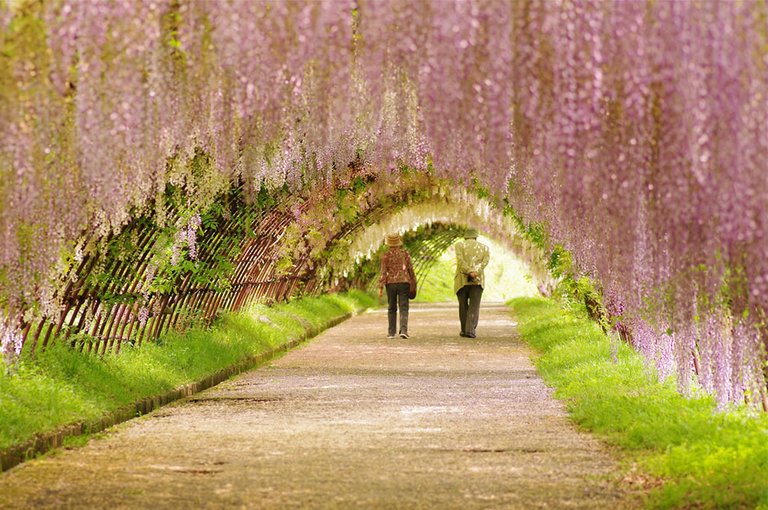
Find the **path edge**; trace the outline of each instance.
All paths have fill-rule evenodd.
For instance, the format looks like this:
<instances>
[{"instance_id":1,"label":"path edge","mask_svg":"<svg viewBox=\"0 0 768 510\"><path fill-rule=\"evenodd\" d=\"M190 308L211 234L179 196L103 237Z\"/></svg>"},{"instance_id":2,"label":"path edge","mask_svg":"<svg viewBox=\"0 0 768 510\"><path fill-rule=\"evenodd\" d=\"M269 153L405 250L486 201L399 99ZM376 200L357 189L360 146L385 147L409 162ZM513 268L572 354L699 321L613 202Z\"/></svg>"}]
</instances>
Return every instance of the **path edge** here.
<instances>
[{"instance_id":1,"label":"path edge","mask_svg":"<svg viewBox=\"0 0 768 510\"><path fill-rule=\"evenodd\" d=\"M147 397L109 412L99 418L81 422L77 422L61 426L49 432L41 433L22 443L0 450L0 474L26 461L63 446L65 439L81 435L98 433L116 425L151 412L170 403L195 394L215 386L234 376L262 365L280 356L329 329L356 315L363 313L368 309L362 309L338 316L319 327L309 327L296 337L266 351L246 358L199 379L158 395Z\"/></svg>"}]
</instances>

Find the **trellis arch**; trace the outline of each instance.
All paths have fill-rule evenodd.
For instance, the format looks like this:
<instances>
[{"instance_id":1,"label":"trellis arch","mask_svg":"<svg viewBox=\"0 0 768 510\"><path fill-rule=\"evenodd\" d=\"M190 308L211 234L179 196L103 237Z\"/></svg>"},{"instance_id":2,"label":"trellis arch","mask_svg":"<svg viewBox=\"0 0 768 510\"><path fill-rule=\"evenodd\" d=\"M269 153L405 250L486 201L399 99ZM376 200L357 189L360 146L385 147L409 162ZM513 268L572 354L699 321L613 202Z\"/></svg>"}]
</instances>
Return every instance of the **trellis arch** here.
<instances>
[{"instance_id":1,"label":"trellis arch","mask_svg":"<svg viewBox=\"0 0 768 510\"><path fill-rule=\"evenodd\" d=\"M523 236L518 225L497 206L473 193L468 193L461 187L454 187L438 197L432 197L399 210L364 229L352 230L344 236L343 242L348 245L349 259L340 261L343 273L350 271L352 266L367 258L381 246L386 233L402 233L415 232L419 227L433 225L441 226L433 236L419 236L415 241L412 255L418 279L422 281L427 275L436 256L441 254L462 235L465 227L471 226L479 229L500 243L526 263L537 285L546 287L552 285L552 277L545 266L543 250Z\"/></svg>"},{"instance_id":2,"label":"trellis arch","mask_svg":"<svg viewBox=\"0 0 768 510\"><path fill-rule=\"evenodd\" d=\"M474 225L493 235L534 265L543 257L517 233L513 222L488 201L462 189L460 185L415 174L388 180L376 180L372 174L361 173L346 187L335 189L337 195L284 192L276 199L247 201L238 187L223 195L198 220L181 222L181 227L161 227L150 217L142 216L131 221L122 232L97 240L86 236L77 245L88 252L64 275L59 297L61 304L58 314L25 323L23 329L27 351L33 354L58 339L90 352L119 351L123 343L139 344L159 337L170 329L186 327L195 320L208 322L223 311L238 311L254 303L282 301L299 294L315 294L341 286L365 286L369 281L351 281L353 266L381 244L386 232L404 232L425 224L453 225L432 238L421 241L423 248L415 258L419 277L424 280L433 260L461 234L457 226ZM155 261L160 250L178 250L178 233L188 233L190 228L196 229L195 257L191 258L191 245L175 262L161 269ZM178 225L181 211L170 208L164 213L168 224ZM343 217L350 204L357 204L353 216ZM537 275L546 279L546 272L539 263ZM310 237L322 236L314 246L310 246ZM168 247L169 236L177 239Z\"/></svg>"}]
</instances>

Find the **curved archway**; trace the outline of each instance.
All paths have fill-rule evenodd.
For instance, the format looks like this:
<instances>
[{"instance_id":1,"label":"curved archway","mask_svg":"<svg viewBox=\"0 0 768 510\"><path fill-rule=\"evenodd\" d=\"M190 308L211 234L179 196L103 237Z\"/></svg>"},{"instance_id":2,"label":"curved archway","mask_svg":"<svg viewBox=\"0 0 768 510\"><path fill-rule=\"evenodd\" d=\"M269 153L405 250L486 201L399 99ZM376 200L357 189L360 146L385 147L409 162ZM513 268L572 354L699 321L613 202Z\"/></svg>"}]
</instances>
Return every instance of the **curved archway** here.
<instances>
[{"instance_id":1,"label":"curved archway","mask_svg":"<svg viewBox=\"0 0 768 510\"><path fill-rule=\"evenodd\" d=\"M457 223L432 222L419 224L403 234L404 245L413 262L419 289L415 302L437 302L454 301L453 284L455 269L455 253L453 249L456 242L463 237L465 227ZM485 301L503 302L514 297L538 295L542 287L550 285L551 276L545 275L546 284L533 276L532 268L542 266L538 260L533 263L525 263L519 253L513 252L508 245L489 234L481 233L478 239L490 248L490 261L485 271L487 284L483 293ZM356 257L352 272L335 290L351 287L365 287L370 294L377 293L380 270L380 258L386 248L383 244L378 248Z\"/></svg>"},{"instance_id":2,"label":"curved archway","mask_svg":"<svg viewBox=\"0 0 768 510\"><path fill-rule=\"evenodd\" d=\"M488 200L453 183L416 173L404 173L396 179L382 180L361 171L344 186L322 193L284 191L277 199L265 192L248 202L238 187L221 196L204 213L184 218L172 206L165 212L166 224L160 224L154 216L142 216L132 221L123 231L100 239L84 238L77 245L83 254L66 272L58 296L62 306L55 314L27 321L22 330L29 352L44 348L57 337L89 351L119 350L123 342L138 343L159 337L170 328L184 328L197 320L209 321L222 311L236 311L255 302L281 301L299 294L313 294L349 283L353 266L381 244L386 232L400 232L435 223L479 227L527 261L540 282L550 278L543 264L543 252L521 237L512 219ZM417 263L422 280L429 268L429 259L445 250L459 233L455 228L432 240L427 256ZM366 284L358 278L354 285Z\"/></svg>"},{"instance_id":3,"label":"curved archway","mask_svg":"<svg viewBox=\"0 0 768 510\"><path fill-rule=\"evenodd\" d=\"M437 197L432 197L403 208L362 229L352 231L339 241L348 247L348 259L338 261L337 271L346 276L351 267L370 256L382 246L386 234L413 232L422 227L436 224L445 226L445 231L435 238L427 241L428 246L423 253L417 249L414 262L418 276L422 279L426 276L432 259L444 251L462 234L465 227L477 228L495 240L526 263L538 287L551 287L552 278L544 263L544 253L540 247L535 246L520 234L517 224L501 210L488 200L457 188L444 189Z\"/></svg>"}]
</instances>

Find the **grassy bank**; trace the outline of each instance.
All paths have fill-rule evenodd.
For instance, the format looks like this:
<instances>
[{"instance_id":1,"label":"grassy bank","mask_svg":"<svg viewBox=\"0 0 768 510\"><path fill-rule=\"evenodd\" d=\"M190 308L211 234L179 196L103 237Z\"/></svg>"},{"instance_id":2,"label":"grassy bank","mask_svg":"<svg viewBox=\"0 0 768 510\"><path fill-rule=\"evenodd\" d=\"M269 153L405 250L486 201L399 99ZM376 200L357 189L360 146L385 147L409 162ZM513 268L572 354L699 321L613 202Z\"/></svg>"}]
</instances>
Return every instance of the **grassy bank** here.
<instances>
[{"instance_id":1,"label":"grassy bank","mask_svg":"<svg viewBox=\"0 0 768 510\"><path fill-rule=\"evenodd\" d=\"M686 398L678 394L672 381L662 384L644 368L641 356L625 344L619 346L616 361L612 361L609 340L594 323L563 310L555 303L539 298L518 298L508 302L516 316L520 335L540 353L536 365L543 378L556 389L556 396L565 401L573 420L584 428L600 435L609 443L621 447L629 463L663 483L655 488L652 482L647 504L654 508L768 508L768 415L753 415L744 408L719 413L712 398L702 395Z\"/></svg>"},{"instance_id":2,"label":"grassy bank","mask_svg":"<svg viewBox=\"0 0 768 510\"><path fill-rule=\"evenodd\" d=\"M109 354L103 357L81 353L57 344L40 355L35 362L21 362L10 375L0 369L0 450L26 441L36 435L67 424L97 419L112 411L145 398L158 395L206 376L247 358L269 351L301 336L311 330L318 331L345 314L375 305L374 300L365 293L352 292L344 295L330 295L299 300L272 307L260 305L237 314L226 314L211 328L192 329L182 334L170 333L154 343L148 343L138 348L125 347L119 355Z\"/></svg>"}]
</instances>

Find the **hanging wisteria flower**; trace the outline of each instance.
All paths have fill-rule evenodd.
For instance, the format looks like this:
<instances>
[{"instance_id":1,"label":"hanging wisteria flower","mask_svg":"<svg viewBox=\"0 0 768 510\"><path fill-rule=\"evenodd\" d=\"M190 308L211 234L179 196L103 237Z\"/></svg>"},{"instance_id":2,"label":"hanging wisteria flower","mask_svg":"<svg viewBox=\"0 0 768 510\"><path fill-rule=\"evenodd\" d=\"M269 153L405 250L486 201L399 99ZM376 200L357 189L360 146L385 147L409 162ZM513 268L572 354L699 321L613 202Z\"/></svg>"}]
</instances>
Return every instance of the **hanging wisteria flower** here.
<instances>
[{"instance_id":1,"label":"hanging wisteria flower","mask_svg":"<svg viewBox=\"0 0 768 510\"><path fill-rule=\"evenodd\" d=\"M148 320L149 314L149 310L146 306L142 306L139 310L138 315L138 321L141 328L145 327Z\"/></svg>"},{"instance_id":2,"label":"hanging wisteria flower","mask_svg":"<svg viewBox=\"0 0 768 510\"><path fill-rule=\"evenodd\" d=\"M189 258L192 260L197 260L197 234L201 224L201 217L199 213L195 213L189 220L186 227L186 242L187 240Z\"/></svg>"},{"instance_id":3,"label":"hanging wisteria flower","mask_svg":"<svg viewBox=\"0 0 768 510\"><path fill-rule=\"evenodd\" d=\"M10 327L4 322L0 322L0 349L6 364L12 364L21 354L23 346L23 337L20 331L16 328Z\"/></svg>"}]
</instances>

